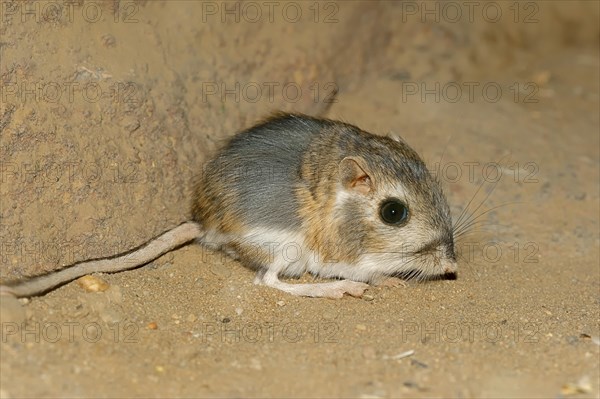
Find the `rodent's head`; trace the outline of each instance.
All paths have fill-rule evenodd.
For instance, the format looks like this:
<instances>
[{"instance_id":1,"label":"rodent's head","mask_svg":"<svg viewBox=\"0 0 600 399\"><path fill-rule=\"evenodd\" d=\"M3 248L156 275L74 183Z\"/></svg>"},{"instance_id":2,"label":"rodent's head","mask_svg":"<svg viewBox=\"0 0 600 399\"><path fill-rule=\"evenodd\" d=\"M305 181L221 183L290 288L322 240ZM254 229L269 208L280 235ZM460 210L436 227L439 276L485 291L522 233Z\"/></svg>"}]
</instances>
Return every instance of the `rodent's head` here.
<instances>
[{"instance_id":1,"label":"rodent's head","mask_svg":"<svg viewBox=\"0 0 600 399\"><path fill-rule=\"evenodd\" d=\"M358 262L359 269L372 275L386 275L403 274L414 278L456 273L456 257L451 216L446 198L439 183L429 172L418 154L402 140L372 136L367 147L356 154L344 157L339 164L339 181L336 204L336 212L341 222L339 226L341 236L345 237L345 245L358 245L363 249Z\"/></svg>"}]
</instances>

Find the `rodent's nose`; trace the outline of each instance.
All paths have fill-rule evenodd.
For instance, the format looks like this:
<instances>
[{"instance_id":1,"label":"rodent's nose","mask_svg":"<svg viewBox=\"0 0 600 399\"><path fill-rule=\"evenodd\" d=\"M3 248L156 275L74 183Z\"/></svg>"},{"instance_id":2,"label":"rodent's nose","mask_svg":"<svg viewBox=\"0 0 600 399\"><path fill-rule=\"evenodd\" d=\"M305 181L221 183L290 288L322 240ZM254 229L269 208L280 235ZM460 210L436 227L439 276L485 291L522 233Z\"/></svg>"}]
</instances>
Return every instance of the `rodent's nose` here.
<instances>
[{"instance_id":1,"label":"rodent's nose","mask_svg":"<svg viewBox=\"0 0 600 399\"><path fill-rule=\"evenodd\" d=\"M443 270L444 274L452 274L456 273L457 269L457 264L455 261L447 260L443 260L441 265Z\"/></svg>"},{"instance_id":2,"label":"rodent's nose","mask_svg":"<svg viewBox=\"0 0 600 399\"><path fill-rule=\"evenodd\" d=\"M450 274L448 273L453 273L455 272L455 268L449 267L448 266L444 268L444 273Z\"/></svg>"}]
</instances>

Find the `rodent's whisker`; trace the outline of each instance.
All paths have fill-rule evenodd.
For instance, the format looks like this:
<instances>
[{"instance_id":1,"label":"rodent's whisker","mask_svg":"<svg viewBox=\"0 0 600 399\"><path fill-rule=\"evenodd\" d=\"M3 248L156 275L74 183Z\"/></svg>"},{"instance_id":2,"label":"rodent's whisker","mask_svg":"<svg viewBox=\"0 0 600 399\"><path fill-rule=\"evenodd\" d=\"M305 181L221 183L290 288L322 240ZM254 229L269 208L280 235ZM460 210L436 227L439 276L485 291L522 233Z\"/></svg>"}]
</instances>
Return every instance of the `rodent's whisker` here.
<instances>
[{"instance_id":1,"label":"rodent's whisker","mask_svg":"<svg viewBox=\"0 0 600 399\"><path fill-rule=\"evenodd\" d=\"M455 240L460 239L458 238L464 237L464 235L473 233L473 232L481 230L484 227L493 225L491 224L493 223L487 220L479 220L473 222L467 226L465 226L459 231L453 234Z\"/></svg>"},{"instance_id":2,"label":"rodent's whisker","mask_svg":"<svg viewBox=\"0 0 600 399\"><path fill-rule=\"evenodd\" d=\"M486 230L485 231L481 225L480 227L475 229L463 232L457 235L455 235L455 245L456 243L456 242L461 241L467 237L471 236L478 232L485 232Z\"/></svg>"},{"instance_id":3,"label":"rodent's whisker","mask_svg":"<svg viewBox=\"0 0 600 399\"><path fill-rule=\"evenodd\" d=\"M473 196L461 213L454 224L453 231L457 231L461 224L465 222L471 218L468 214L468 210L472 202L475 198L483 186L484 186L487 180L483 179L480 184ZM497 179L499 180L494 181L486 196L475 209L471 212L471 216L486 202L493 192L501 179ZM509 155L507 154L499 160L496 164L500 163ZM466 219L464 220L463 219L466 215Z\"/></svg>"},{"instance_id":4,"label":"rodent's whisker","mask_svg":"<svg viewBox=\"0 0 600 399\"><path fill-rule=\"evenodd\" d=\"M493 183L493 184L487 193L485 197L479 204L468 216L464 211L459 218L456 223L453 227L454 232L455 231L462 227L465 223L469 223L473 216L489 198L497 186L499 180ZM467 210L479 191L484 185L485 179L480 185L476 192L465 208L465 211ZM467 215L463 221L459 220L465 215Z\"/></svg>"},{"instance_id":5,"label":"rodent's whisker","mask_svg":"<svg viewBox=\"0 0 600 399\"><path fill-rule=\"evenodd\" d=\"M485 182L485 181L482 180L472 197L459 215L455 222L453 224L453 230L457 230L455 229L460 225L463 220L464 217L468 217L468 211L470 206L472 202L478 194Z\"/></svg>"},{"instance_id":6,"label":"rodent's whisker","mask_svg":"<svg viewBox=\"0 0 600 399\"><path fill-rule=\"evenodd\" d=\"M496 222L492 222L485 220L481 220L476 222L471 226L470 225L468 229L464 229L460 232L454 235L454 240L462 240L465 236L470 235L476 232L490 232L493 230L489 229L493 226L496 226L508 228L509 226L505 224L501 224Z\"/></svg>"},{"instance_id":7,"label":"rodent's whisker","mask_svg":"<svg viewBox=\"0 0 600 399\"><path fill-rule=\"evenodd\" d=\"M466 232L457 237L455 237L455 241L456 241L455 245L459 244L463 242L469 237L475 236L477 232L478 233L490 233L493 231L489 229L480 228L470 231Z\"/></svg>"},{"instance_id":8,"label":"rodent's whisker","mask_svg":"<svg viewBox=\"0 0 600 399\"><path fill-rule=\"evenodd\" d=\"M468 231L472 227L483 221L478 219L492 211L505 206L523 203L522 201L512 201L514 202L509 202L498 205L488 209L476 216L472 216L465 221L459 226L455 226L453 229L454 236L457 237L463 232Z\"/></svg>"}]
</instances>

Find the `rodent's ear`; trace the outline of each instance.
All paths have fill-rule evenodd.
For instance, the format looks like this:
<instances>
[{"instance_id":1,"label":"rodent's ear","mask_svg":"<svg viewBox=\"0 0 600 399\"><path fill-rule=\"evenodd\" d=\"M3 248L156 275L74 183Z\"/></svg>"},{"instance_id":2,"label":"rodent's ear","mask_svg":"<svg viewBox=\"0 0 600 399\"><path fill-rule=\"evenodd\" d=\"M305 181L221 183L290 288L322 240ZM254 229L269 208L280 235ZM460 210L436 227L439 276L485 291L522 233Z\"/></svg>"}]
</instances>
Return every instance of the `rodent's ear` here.
<instances>
[{"instance_id":1,"label":"rodent's ear","mask_svg":"<svg viewBox=\"0 0 600 399\"><path fill-rule=\"evenodd\" d=\"M346 157L339 162L339 171L340 181L345 189L356 191L365 195L372 191L374 187L374 182L368 171L365 160L360 157Z\"/></svg>"}]
</instances>

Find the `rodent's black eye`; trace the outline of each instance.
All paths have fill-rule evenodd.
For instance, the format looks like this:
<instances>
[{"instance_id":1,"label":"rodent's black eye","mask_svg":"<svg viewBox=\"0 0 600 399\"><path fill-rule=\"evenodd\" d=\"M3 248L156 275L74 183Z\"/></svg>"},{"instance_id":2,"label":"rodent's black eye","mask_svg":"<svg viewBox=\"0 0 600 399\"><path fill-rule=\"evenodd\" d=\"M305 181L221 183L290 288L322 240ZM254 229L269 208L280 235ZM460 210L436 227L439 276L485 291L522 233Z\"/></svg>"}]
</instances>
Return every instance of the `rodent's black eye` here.
<instances>
[{"instance_id":1,"label":"rodent's black eye","mask_svg":"<svg viewBox=\"0 0 600 399\"><path fill-rule=\"evenodd\" d=\"M388 199L381 204L380 211L380 216L383 221L388 224L393 225L400 225L404 223L408 220L408 214L409 216L408 208L403 202L397 199Z\"/></svg>"}]
</instances>

